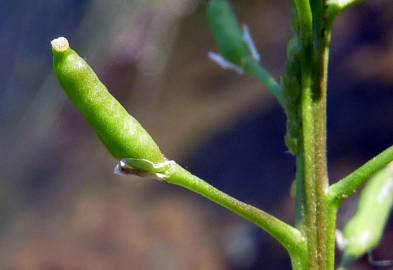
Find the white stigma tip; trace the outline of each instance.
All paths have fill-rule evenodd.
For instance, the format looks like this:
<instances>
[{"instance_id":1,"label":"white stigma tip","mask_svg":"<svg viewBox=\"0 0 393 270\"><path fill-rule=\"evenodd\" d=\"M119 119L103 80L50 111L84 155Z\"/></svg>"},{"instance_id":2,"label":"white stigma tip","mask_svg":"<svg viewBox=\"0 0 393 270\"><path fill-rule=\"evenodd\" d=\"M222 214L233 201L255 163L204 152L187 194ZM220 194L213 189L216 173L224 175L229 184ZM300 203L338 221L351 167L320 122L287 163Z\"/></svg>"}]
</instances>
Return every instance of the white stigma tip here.
<instances>
[{"instance_id":1,"label":"white stigma tip","mask_svg":"<svg viewBox=\"0 0 393 270\"><path fill-rule=\"evenodd\" d=\"M52 49L57 52L63 52L69 49L69 44L67 39L63 37L58 37L60 38L53 39L51 42Z\"/></svg>"}]
</instances>

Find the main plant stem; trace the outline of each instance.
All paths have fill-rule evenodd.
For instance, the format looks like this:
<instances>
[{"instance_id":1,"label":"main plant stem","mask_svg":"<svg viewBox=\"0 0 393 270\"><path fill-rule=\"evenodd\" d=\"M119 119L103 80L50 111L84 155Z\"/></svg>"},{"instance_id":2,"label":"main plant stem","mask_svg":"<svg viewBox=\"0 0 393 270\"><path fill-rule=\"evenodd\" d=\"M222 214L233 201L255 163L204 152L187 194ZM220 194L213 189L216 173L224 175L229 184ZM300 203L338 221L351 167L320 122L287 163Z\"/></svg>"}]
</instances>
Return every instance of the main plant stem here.
<instances>
[{"instance_id":1,"label":"main plant stem","mask_svg":"<svg viewBox=\"0 0 393 270\"><path fill-rule=\"evenodd\" d=\"M327 130L326 127L326 122L327 110L326 112L328 69L330 42L331 44L332 19L328 19L324 17L323 25L320 34L320 39L321 49L319 53L320 59L319 63L321 70L318 82L319 88L317 88L321 94L321 102L317 105L318 117L323 120L319 124L319 134L317 134L320 144L319 144L321 152L318 158L322 167L320 168L318 177L320 182L318 185L321 202L319 224L319 239L320 247L323 247L324 252L320 258L322 258L321 263L322 265L326 265L326 267L320 269L333 270L335 266L335 243L336 221L338 208L338 204L332 203L329 199L329 184L327 168L326 137Z\"/></svg>"},{"instance_id":2,"label":"main plant stem","mask_svg":"<svg viewBox=\"0 0 393 270\"><path fill-rule=\"evenodd\" d=\"M303 222L301 222L301 229L306 236L308 245L308 270L330 270L334 269L334 237L336 208L328 204L327 193L328 195L328 181L326 151L326 109L327 75L330 40L330 27L327 26L324 21L320 21L313 33L316 37L312 42L313 48L304 48L304 54L305 58L302 63L302 94L301 101L302 133L302 150L300 154L297 158L298 170L302 172L302 176L297 177L298 182L297 186L303 188L303 196L298 196L298 205L303 204Z\"/></svg>"}]
</instances>

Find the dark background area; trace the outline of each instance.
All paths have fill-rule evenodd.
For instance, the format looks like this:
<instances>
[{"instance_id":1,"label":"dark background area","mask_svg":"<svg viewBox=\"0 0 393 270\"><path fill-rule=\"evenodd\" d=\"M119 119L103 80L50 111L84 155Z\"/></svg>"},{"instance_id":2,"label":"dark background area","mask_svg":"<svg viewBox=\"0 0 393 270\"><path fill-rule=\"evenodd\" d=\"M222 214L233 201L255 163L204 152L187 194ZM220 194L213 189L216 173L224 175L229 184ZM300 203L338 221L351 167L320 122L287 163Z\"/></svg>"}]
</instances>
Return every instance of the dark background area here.
<instances>
[{"instance_id":1,"label":"dark background area","mask_svg":"<svg viewBox=\"0 0 393 270\"><path fill-rule=\"evenodd\" d=\"M50 40L59 36L67 37L72 47L91 64L111 91L154 137L166 155L182 164L192 172L232 195L292 222L293 202L289 195L289 187L294 175L294 158L287 153L283 140L285 132L285 118L278 105L264 88L254 80L221 69L207 58L207 51L216 50L206 20L206 1L187 0L143 1L101 0L79 1L74 0L28 1L0 1L0 148L2 155L0 162L0 268L8 270L117 269L231 269L235 270L268 269L290 269L289 261L284 250L266 234L252 225L190 192L148 179L116 176L112 174L115 163L73 106L69 103L56 81L51 66ZM342 177L393 143L393 5L390 0L370 0L349 10L337 20L333 33L328 100L328 141L329 171L332 181ZM278 78L284 72L286 44L290 37L290 6L288 1L279 0L253 1L234 1L238 17L248 25L262 56L262 63ZM392 259L393 225L391 221L381 245L374 253L378 259ZM340 214L339 227L349 218L356 205L355 197L345 205ZM373 269L364 259L351 269Z\"/></svg>"}]
</instances>

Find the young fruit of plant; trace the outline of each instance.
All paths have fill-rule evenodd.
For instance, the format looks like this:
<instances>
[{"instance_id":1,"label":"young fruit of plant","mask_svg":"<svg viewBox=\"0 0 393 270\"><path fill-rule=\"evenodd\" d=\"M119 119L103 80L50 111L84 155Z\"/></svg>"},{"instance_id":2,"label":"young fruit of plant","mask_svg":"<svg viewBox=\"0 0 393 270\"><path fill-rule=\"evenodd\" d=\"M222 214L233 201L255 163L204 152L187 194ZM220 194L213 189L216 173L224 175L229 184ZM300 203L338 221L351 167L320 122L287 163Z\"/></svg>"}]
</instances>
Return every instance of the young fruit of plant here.
<instances>
[{"instance_id":1,"label":"young fruit of plant","mask_svg":"<svg viewBox=\"0 0 393 270\"><path fill-rule=\"evenodd\" d=\"M231 69L240 74L246 74L254 77L264 84L277 100L282 107L285 108L285 102L281 87L277 82L259 63L260 57L252 38L246 26L241 27L233 11L231 4L226 0L210 0L208 3L208 18L210 27L219 50L220 54L210 52L209 57L215 62L225 69Z\"/></svg>"},{"instance_id":2,"label":"young fruit of plant","mask_svg":"<svg viewBox=\"0 0 393 270\"><path fill-rule=\"evenodd\" d=\"M382 237L385 226L393 204L393 162L370 179L363 191L359 200L357 212L344 228L343 233L345 239L344 254L341 263L341 265L344 269L366 253L376 248Z\"/></svg>"},{"instance_id":3,"label":"young fruit of plant","mask_svg":"<svg viewBox=\"0 0 393 270\"><path fill-rule=\"evenodd\" d=\"M247 61L253 61L253 54L245 40L240 26L237 21L231 6L226 0L211 0L208 5L208 16L210 25L218 47L221 54L232 63L240 67L244 67Z\"/></svg>"},{"instance_id":4,"label":"young fruit of plant","mask_svg":"<svg viewBox=\"0 0 393 270\"><path fill-rule=\"evenodd\" d=\"M137 120L133 118L115 98L109 93L107 89L84 59L79 56L75 51L70 48L67 39L61 37L51 41L53 56L53 63L55 72L60 83L67 95L94 129L100 139L113 156L117 159L131 158L148 161L155 164L163 163L167 161L157 145Z\"/></svg>"}]
</instances>

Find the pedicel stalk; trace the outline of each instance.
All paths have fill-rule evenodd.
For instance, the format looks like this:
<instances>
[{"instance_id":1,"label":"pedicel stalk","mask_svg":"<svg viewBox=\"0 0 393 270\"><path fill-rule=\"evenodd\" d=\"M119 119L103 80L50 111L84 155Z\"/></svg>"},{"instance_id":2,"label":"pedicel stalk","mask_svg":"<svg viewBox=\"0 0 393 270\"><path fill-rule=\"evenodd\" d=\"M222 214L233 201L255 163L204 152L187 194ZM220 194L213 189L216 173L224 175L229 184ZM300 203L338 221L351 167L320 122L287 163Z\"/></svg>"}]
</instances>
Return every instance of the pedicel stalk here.
<instances>
[{"instance_id":1,"label":"pedicel stalk","mask_svg":"<svg viewBox=\"0 0 393 270\"><path fill-rule=\"evenodd\" d=\"M287 131L285 139L288 150L296 157L296 170L294 188L296 206L294 225L288 224L262 210L236 199L212 186L205 181L193 175L178 164L164 156L155 142L139 122L129 114L100 81L90 66L69 45L68 41L62 37L52 40L52 47L55 73L66 94L97 134L100 139L115 159L119 162L114 172L121 175L136 174L142 176L152 176L161 181L183 187L200 195L222 206L253 223L274 237L288 252L294 270L333 270L335 266L335 240L337 211L344 201L371 178L370 183L364 190L359 203L359 211L347 225L344 230L345 250L341 267L345 267L371 249L378 245L392 204L391 182L386 175L391 173L391 166L384 169L393 159L393 145L344 178L330 185L327 170L326 145L326 106L328 67L330 42L334 19L346 9L361 1L357 0L292 0L293 11L292 28L293 35L288 44L286 71L279 82L262 66L260 57L247 26L241 27L228 0L210 0L208 4L208 18L219 53L210 52L209 57L223 68L231 70L257 78L275 98L287 116ZM374 212L369 210L369 204L381 204L380 211ZM376 222L372 227L364 226L365 220L371 218ZM364 235L373 236L371 241L364 241ZM381 202L381 192L388 193Z\"/></svg>"}]
</instances>

